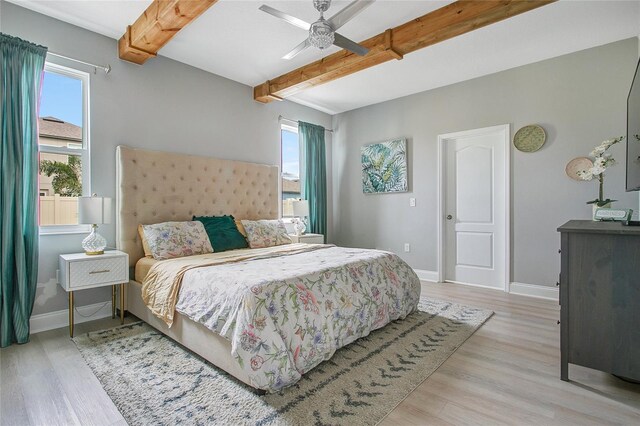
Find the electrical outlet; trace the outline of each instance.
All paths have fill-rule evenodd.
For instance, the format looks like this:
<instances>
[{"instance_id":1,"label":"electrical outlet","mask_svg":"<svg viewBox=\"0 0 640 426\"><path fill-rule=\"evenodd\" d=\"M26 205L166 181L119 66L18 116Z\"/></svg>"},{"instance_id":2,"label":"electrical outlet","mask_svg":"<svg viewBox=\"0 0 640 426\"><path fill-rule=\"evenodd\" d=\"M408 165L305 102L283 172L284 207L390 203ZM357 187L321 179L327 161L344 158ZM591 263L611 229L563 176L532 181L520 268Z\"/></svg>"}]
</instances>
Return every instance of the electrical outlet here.
<instances>
[{"instance_id":1,"label":"electrical outlet","mask_svg":"<svg viewBox=\"0 0 640 426\"><path fill-rule=\"evenodd\" d=\"M404 251L406 252L410 252L410 245L409 243L405 243L404 246Z\"/></svg>"},{"instance_id":2,"label":"electrical outlet","mask_svg":"<svg viewBox=\"0 0 640 426\"><path fill-rule=\"evenodd\" d=\"M416 205L416 198L411 197L409 200L409 203L410 207L415 207Z\"/></svg>"}]
</instances>

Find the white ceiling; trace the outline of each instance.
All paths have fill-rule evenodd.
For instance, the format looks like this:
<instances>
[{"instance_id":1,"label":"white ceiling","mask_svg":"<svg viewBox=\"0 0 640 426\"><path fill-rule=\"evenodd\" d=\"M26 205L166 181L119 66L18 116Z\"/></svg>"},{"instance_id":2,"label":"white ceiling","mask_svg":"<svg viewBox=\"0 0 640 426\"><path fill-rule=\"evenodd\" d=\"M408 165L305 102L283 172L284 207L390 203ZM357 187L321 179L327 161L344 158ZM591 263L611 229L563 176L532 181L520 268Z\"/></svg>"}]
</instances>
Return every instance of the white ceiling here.
<instances>
[{"instance_id":1,"label":"white ceiling","mask_svg":"<svg viewBox=\"0 0 640 426\"><path fill-rule=\"evenodd\" d=\"M626 1L563 0L410 54L400 61L392 61L305 91L288 99L333 114L447 85L588 48L639 35L640 31L640 0ZM310 0L280 1L221 0L183 30L161 50L159 54L251 86L258 84L334 52L337 48L325 51L309 49L290 61L282 60L282 56L306 37L306 32L257 9L264 3L312 23L318 16ZM115 39L120 38L126 28L146 9L151 0L124 1L120 0L85 1L31 0L9 0L14 3ZM345 36L360 41L443 6L451 1L424 1L379 0L338 31ZM346 5L349 1L334 1L326 16L332 15Z\"/></svg>"}]
</instances>

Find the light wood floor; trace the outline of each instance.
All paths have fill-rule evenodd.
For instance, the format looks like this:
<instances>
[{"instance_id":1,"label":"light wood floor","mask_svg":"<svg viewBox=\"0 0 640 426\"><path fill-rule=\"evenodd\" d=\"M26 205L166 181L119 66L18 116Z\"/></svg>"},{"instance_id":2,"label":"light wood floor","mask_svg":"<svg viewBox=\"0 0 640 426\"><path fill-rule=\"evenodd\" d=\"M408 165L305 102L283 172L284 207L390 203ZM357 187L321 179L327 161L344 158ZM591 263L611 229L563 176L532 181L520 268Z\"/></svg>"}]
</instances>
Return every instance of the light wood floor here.
<instances>
[{"instance_id":1,"label":"light wood floor","mask_svg":"<svg viewBox=\"0 0 640 426\"><path fill-rule=\"evenodd\" d=\"M382 425L439 424L521 425L526 424L546 425L561 424L594 425L613 424L640 425L640 385L631 385L604 373L575 366L570 367L570 383L559 380L559 308L556 302L506 294L501 292L451 284L423 283L423 295L494 310L496 314L384 420ZM123 419L68 337L66 328L35 334L27 345L9 347L0 351L0 425L126 425ZM77 334L120 324L117 320L105 319L75 326Z\"/></svg>"}]
</instances>

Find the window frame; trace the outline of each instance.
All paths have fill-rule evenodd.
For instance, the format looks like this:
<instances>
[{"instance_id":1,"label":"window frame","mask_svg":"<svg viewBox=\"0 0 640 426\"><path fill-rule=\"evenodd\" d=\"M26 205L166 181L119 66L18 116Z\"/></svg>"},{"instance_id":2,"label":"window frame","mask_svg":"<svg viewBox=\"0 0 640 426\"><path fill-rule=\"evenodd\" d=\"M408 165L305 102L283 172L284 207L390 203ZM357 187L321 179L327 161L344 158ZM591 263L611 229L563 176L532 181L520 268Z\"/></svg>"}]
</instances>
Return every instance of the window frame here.
<instances>
[{"instance_id":1,"label":"window frame","mask_svg":"<svg viewBox=\"0 0 640 426\"><path fill-rule=\"evenodd\" d=\"M292 222L293 216L283 216L283 187L282 182L284 173L283 168L283 149L282 145L283 141L282 132L286 130L299 136L299 129L297 123L293 121L282 119L280 126L279 152L280 156L278 189L279 201L279 205L278 209L280 218L286 223ZM298 138L299 150L299 164L300 168L299 175L299 179L301 186L301 192L302 190L302 151L300 148L300 143Z\"/></svg>"},{"instance_id":2,"label":"window frame","mask_svg":"<svg viewBox=\"0 0 640 426\"><path fill-rule=\"evenodd\" d=\"M82 168L82 196L91 196L91 167L90 144L90 74L86 72L67 67L49 62L45 62L44 71L80 80L82 83L82 107L83 111L82 124L82 149L77 148L45 146L41 146L38 141L38 153L46 153L81 156ZM55 225L40 225L40 207L38 198L38 226L40 235L78 234L87 233L91 231L91 225L87 224Z\"/></svg>"}]
</instances>

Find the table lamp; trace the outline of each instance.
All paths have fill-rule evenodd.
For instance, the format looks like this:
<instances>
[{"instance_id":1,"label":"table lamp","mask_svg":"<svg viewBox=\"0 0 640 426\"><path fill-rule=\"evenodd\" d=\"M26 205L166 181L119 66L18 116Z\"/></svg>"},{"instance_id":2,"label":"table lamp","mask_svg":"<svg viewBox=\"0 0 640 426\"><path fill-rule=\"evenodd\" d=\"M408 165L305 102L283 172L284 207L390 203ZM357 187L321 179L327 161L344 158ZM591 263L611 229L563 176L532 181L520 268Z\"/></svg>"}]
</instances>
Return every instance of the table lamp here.
<instances>
[{"instance_id":1,"label":"table lamp","mask_svg":"<svg viewBox=\"0 0 640 426\"><path fill-rule=\"evenodd\" d=\"M305 233L306 227L304 218L309 215L309 205L308 200L299 200L293 202L293 216L297 219L294 219L294 230L296 231L296 235L300 236Z\"/></svg>"},{"instance_id":2,"label":"table lamp","mask_svg":"<svg viewBox=\"0 0 640 426\"><path fill-rule=\"evenodd\" d=\"M78 209L79 223L84 224L92 224L92 230L90 235L85 238L81 244L87 255L99 255L104 253L104 250L107 245L107 241L104 237L97 233L98 224L109 224L111 221L111 198L105 197L99 197L95 194L90 197L78 197Z\"/></svg>"}]
</instances>

